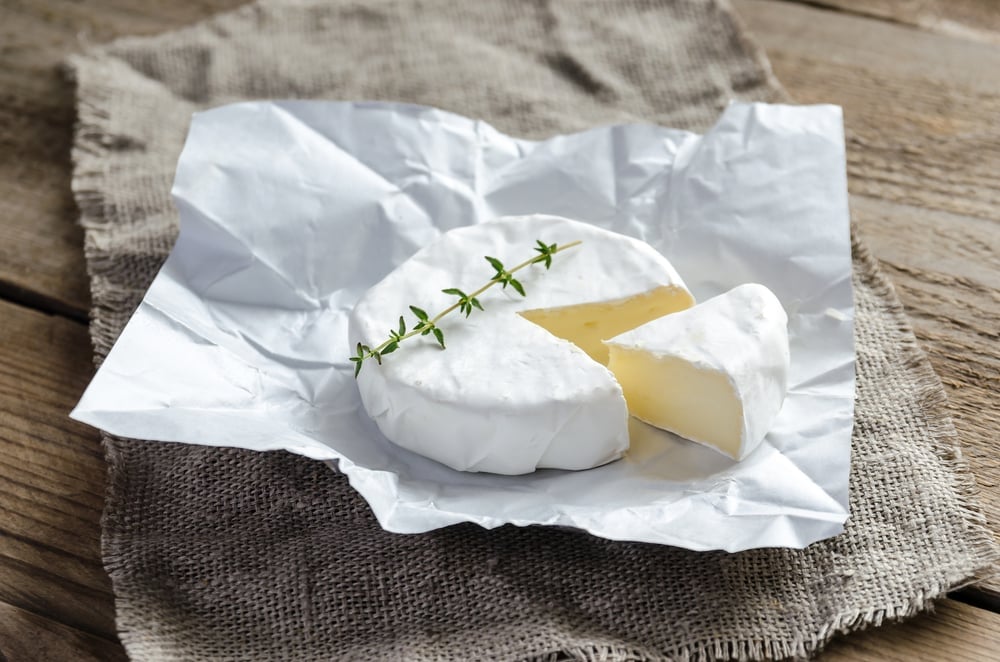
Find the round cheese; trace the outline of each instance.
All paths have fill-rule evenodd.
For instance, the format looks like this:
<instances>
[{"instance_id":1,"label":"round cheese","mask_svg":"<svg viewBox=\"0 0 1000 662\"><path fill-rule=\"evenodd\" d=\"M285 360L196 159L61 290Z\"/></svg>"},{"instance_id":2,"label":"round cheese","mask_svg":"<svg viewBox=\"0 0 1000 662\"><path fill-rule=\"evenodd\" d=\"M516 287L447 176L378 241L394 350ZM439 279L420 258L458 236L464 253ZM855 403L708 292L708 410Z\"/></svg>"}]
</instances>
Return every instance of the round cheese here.
<instances>
[{"instance_id":1,"label":"round cheese","mask_svg":"<svg viewBox=\"0 0 1000 662\"><path fill-rule=\"evenodd\" d=\"M521 475L539 468L586 469L614 460L628 448L627 407L620 386L605 366L608 356L602 341L670 312L690 307L695 302L668 260L644 242L564 218L538 215L506 218L453 230L418 252L372 288L357 303L350 318L349 341L375 347L384 342L404 314L411 329L415 321L408 306L417 306L433 316L458 300L441 290L454 287L470 293L489 281L495 272L484 256L500 259L508 269L532 256L536 240L561 245L580 240L581 244L554 255L550 270L538 263L516 273L528 296L496 285L478 297L485 311L474 310L468 318L456 311L438 322L448 348L442 349L431 335L408 338L397 351L383 357L382 365L368 359L357 378L363 406L385 436L396 444L459 470Z\"/></svg>"}]
</instances>

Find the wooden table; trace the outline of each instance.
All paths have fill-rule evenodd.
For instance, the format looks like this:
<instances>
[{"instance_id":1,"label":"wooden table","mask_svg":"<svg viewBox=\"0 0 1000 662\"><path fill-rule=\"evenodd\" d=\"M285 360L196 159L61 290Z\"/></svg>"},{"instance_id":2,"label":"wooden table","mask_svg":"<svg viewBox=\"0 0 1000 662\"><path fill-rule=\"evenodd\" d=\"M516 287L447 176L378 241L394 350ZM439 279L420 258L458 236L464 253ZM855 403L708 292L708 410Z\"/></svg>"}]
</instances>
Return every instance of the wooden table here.
<instances>
[{"instance_id":1,"label":"wooden table","mask_svg":"<svg viewBox=\"0 0 1000 662\"><path fill-rule=\"evenodd\" d=\"M990 0L835 0L798 4L768 0L734 0L738 11L770 57L777 76L799 102L833 102L845 107L852 211L863 236L894 282L923 345L947 389L955 422L981 487L987 518L996 531L1000 526L1000 224L1000 8ZM99 557L99 525L106 471L96 432L65 417L93 373L86 325L89 297L76 211L69 188L73 92L55 69L65 54L119 35L156 33L190 23L242 0L185 0L161 4L133 0L0 0L0 660L119 660L125 657L116 637L112 592ZM936 613L838 640L820 657L824 660L1000 660L1000 577L941 601Z\"/></svg>"}]
</instances>

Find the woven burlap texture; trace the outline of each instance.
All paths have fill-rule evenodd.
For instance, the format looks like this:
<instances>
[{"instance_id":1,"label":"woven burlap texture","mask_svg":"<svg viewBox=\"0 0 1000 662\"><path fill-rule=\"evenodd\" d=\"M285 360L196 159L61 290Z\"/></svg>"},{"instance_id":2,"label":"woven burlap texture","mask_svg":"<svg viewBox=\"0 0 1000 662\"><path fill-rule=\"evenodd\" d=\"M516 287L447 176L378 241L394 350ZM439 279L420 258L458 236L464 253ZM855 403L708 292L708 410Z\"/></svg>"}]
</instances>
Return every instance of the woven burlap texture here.
<instances>
[{"instance_id":1,"label":"woven burlap texture","mask_svg":"<svg viewBox=\"0 0 1000 662\"><path fill-rule=\"evenodd\" d=\"M506 527L491 531L464 524L422 535L386 534L344 478L323 464L293 455L106 438L110 480L102 552L115 589L120 639L136 660L319 660L712 659L805 656L819 649L832 635L914 613L991 562L991 541L973 504L973 481L961 461L939 383L917 346L891 287L861 246L855 244L857 403L851 482L851 517L845 534L801 551L774 549L737 553L696 553L671 547L613 542L571 531ZM486 120L504 132L537 138L613 122L646 121L697 130L710 125L730 98L780 101L784 95L727 5L714 2L601 1L381 2L300 2L249 6L175 33L122 40L71 59L79 110L73 185L82 216L93 296L92 334L98 361L106 354L176 239L176 216L168 196L172 175L192 111L251 98L381 99L425 103Z\"/></svg>"}]
</instances>

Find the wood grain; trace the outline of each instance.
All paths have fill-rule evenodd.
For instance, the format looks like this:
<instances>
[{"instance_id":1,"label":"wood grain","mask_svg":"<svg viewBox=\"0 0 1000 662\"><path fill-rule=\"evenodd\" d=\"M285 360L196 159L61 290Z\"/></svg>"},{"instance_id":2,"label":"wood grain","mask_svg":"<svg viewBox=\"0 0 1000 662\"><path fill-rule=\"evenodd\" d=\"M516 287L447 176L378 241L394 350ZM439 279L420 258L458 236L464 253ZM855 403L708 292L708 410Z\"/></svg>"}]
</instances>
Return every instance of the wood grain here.
<instances>
[{"instance_id":1,"label":"wood grain","mask_svg":"<svg viewBox=\"0 0 1000 662\"><path fill-rule=\"evenodd\" d=\"M852 212L864 238L891 278L913 324L917 336L946 387L955 424L983 494L984 509L992 529L1000 532L1000 342L1000 121L1000 48L812 7L762 0L738 0L735 6L771 60L776 74L797 101L805 103L836 103L844 106ZM1000 577L983 582L982 588L1000 595Z\"/></svg>"},{"instance_id":2,"label":"wood grain","mask_svg":"<svg viewBox=\"0 0 1000 662\"><path fill-rule=\"evenodd\" d=\"M115 662L127 660L124 650L116 643L87 634L11 605L0 602L0 660L7 662L67 661L78 662Z\"/></svg>"},{"instance_id":3,"label":"wood grain","mask_svg":"<svg viewBox=\"0 0 1000 662\"><path fill-rule=\"evenodd\" d=\"M894 280L932 362L948 388L953 413L985 494L990 522L1000 524L999 364L997 360L1000 186L1000 114L1000 50L994 47L997 24L980 11L988 2L828 0L828 4L923 27L923 31L809 7L770 2L737 0L737 7L771 57L779 77L798 100L841 103L847 112L852 207L866 240ZM95 432L65 418L91 375L90 348L84 324L0 302L0 660L124 660L115 638L113 600L99 557L99 524L105 469ZM0 297L84 321L89 304L81 241L69 188L72 92L56 69L68 52L121 35L164 31L240 4L242 0L186 0L168 3L116 0L79 3L63 0L0 0ZM945 599L936 614L838 639L821 660L998 660L1000 615Z\"/></svg>"},{"instance_id":4,"label":"wood grain","mask_svg":"<svg viewBox=\"0 0 1000 662\"><path fill-rule=\"evenodd\" d=\"M67 54L91 44L107 41L118 35L154 33L185 25L211 14L243 4L244 0L211 0L149 3L135 0L76 3L63 0L0 0L0 201L0 297L86 321L89 308L89 291L82 251L83 233L75 222L76 212L69 185L71 168L70 151L74 118L72 87L57 68Z\"/></svg>"},{"instance_id":5,"label":"wood grain","mask_svg":"<svg viewBox=\"0 0 1000 662\"><path fill-rule=\"evenodd\" d=\"M111 641L116 640L110 583L100 562L99 522L103 503L105 468L96 431L66 418L85 387L92 372L91 347L85 326L65 318L49 316L0 300L0 408L0 574L0 602Z\"/></svg>"},{"instance_id":6,"label":"wood grain","mask_svg":"<svg viewBox=\"0 0 1000 662\"><path fill-rule=\"evenodd\" d=\"M1000 7L995 0L811 0L810 4L826 6L832 8L918 27L931 31L971 40L1000 44Z\"/></svg>"},{"instance_id":7,"label":"wood grain","mask_svg":"<svg viewBox=\"0 0 1000 662\"><path fill-rule=\"evenodd\" d=\"M937 604L935 613L922 615L900 624L891 624L834 640L819 658L823 662L915 662L922 661L983 662L1000 659L1000 615L951 600L944 600Z\"/></svg>"},{"instance_id":8,"label":"wood grain","mask_svg":"<svg viewBox=\"0 0 1000 662\"><path fill-rule=\"evenodd\" d=\"M92 352L85 326L0 301L0 568L0 660L113 660L126 658L117 640L110 583L100 563L99 520L103 503L105 467L95 431L65 418L92 374ZM243 0L211 0L152 3L130 0L75 3L60 0L0 1L0 297L85 322L90 302L82 251L83 240L69 186L71 166L69 156L74 118L72 86L57 69L67 54L123 34L149 34L185 25L217 12L243 4Z\"/></svg>"}]
</instances>

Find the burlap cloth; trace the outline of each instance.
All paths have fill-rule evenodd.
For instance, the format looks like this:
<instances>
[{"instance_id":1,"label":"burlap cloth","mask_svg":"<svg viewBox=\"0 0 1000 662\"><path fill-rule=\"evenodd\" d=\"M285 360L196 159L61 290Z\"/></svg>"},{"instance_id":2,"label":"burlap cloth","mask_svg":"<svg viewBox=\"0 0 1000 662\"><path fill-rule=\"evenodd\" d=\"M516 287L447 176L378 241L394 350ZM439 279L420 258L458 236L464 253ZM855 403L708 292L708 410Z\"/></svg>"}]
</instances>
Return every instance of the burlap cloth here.
<instances>
[{"instance_id":1,"label":"burlap cloth","mask_svg":"<svg viewBox=\"0 0 1000 662\"><path fill-rule=\"evenodd\" d=\"M845 534L801 551L770 549L735 554L691 552L670 547L612 542L572 531L506 527L491 532L466 524L416 536L385 533L345 479L323 464L281 452L267 453L106 438L110 483L104 521L104 561L113 581L121 639L133 658L142 660L487 659L692 659L803 656L816 651L834 634L913 614L990 564L992 539L974 505L974 484L959 454L939 382L918 348L893 290L864 249L855 243L857 405L850 490L852 515ZM710 125L729 98L780 100L784 95L727 5L709 1L363 2L315 1L250 6L169 35L121 40L71 60L79 91L73 186L82 215L93 296L92 332L98 362L107 352L175 241L175 216L168 191L191 111L244 98L404 99L486 119L507 133L535 138L611 122L641 120L698 130Z\"/></svg>"}]
</instances>

